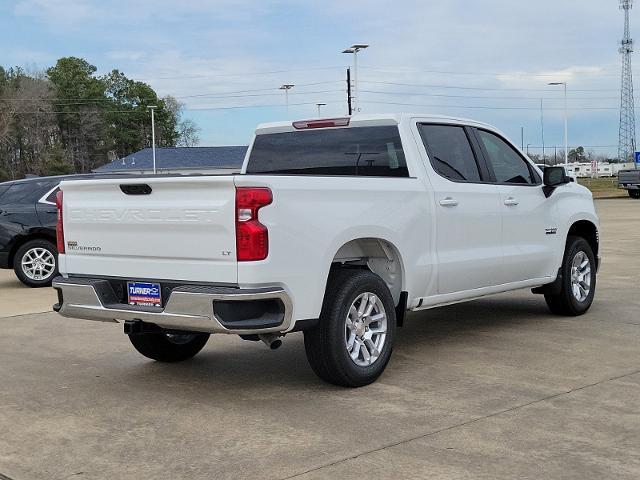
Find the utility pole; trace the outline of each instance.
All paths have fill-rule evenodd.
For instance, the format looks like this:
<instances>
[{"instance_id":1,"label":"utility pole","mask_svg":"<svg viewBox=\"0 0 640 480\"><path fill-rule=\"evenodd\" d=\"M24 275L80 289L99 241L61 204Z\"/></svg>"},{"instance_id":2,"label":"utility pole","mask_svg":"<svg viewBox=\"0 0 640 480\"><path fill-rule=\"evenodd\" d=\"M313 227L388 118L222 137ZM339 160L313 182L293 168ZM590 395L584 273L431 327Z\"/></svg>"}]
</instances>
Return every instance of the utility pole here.
<instances>
[{"instance_id":1,"label":"utility pole","mask_svg":"<svg viewBox=\"0 0 640 480\"><path fill-rule=\"evenodd\" d=\"M351 116L352 114L352 105L351 84L351 70L348 66L346 73L347 83L347 99L348 115Z\"/></svg>"},{"instance_id":2,"label":"utility pole","mask_svg":"<svg viewBox=\"0 0 640 480\"><path fill-rule=\"evenodd\" d=\"M636 169L637 165L634 160L636 145L635 116L635 110L633 84L631 58L633 51L633 41L630 34L630 11L632 8L633 0L620 0L620 7L624 12L625 17L624 24L624 34L619 51L622 55L622 67L621 90L619 136L618 155L619 161L626 162L633 161Z\"/></svg>"},{"instance_id":3,"label":"utility pole","mask_svg":"<svg viewBox=\"0 0 640 480\"><path fill-rule=\"evenodd\" d=\"M296 85L292 84L284 84L278 89L286 91L285 92L285 96L286 108L287 120L289 117L289 103L288 94L289 90L293 88Z\"/></svg>"},{"instance_id":4,"label":"utility pole","mask_svg":"<svg viewBox=\"0 0 640 480\"><path fill-rule=\"evenodd\" d=\"M542 155L543 163L547 163L545 161L545 148L544 127L544 118L543 103L543 99L540 99L540 104L541 124L541 128L542 150Z\"/></svg>"},{"instance_id":5,"label":"utility pole","mask_svg":"<svg viewBox=\"0 0 640 480\"><path fill-rule=\"evenodd\" d=\"M524 150L524 128L522 125L521 130L521 150Z\"/></svg>"},{"instance_id":6,"label":"utility pole","mask_svg":"<svg viewBox=\"0 0 640 480\"><path fill-rule=\"evenodd\" d=\"M345 49L342 53L349 54L353 54L354 62L354 95L355 93L354 110L356 114L360 111L359 104L358 83L358 52L369 47L369 45L365 44L354 44L349 48Z\"/></svg>"},{"instance_id":7,"label":"utility pole","mask_svg":"<svg viewBox=\"0 0 640 480\"><path fill-rule=\"evenodd\" d=\"M564 85L564 137L565 159L565 167L568 166L568 117L567 94L567 82L552 82L547 85L554 86Z\"/></svg>"},{"instance_id":8,"label":"utility pole","mask_svg":"<svg viewBox=\"0 0 640 480\"><path fill-rule=\"evenodd\" d=\"M316 103L318 114L318 118L321 118L321 108L322 106L326 106L326 103Z\"/></svg>"},{"instance_id":9,"label":"utility pole","mask_svg":"<svg viewBox=\"0 0 640 480\"><path fill-rule=\"evenodd\" d=\"M153 172L154 176L157 172L156 167L156 157L155 134L155 123L154 110L158 107L154 105L146 107L151 111L152 134L152 146L153 168Z\"/></svg>"}]
</instances>

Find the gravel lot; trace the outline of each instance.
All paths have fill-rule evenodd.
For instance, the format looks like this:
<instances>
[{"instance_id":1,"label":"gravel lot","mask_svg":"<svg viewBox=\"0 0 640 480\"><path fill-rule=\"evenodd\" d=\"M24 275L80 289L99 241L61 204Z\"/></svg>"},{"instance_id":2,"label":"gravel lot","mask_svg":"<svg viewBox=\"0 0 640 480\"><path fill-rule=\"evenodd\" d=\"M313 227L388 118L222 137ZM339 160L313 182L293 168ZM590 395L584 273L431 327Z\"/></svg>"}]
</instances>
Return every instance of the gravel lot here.
<instances>
[{"instance_id":1,"label":"gravel lot","mask_svg":"<svg viewBox=\"0 0 640 480\"><path fill-rule=\"evenodd\" d=\"M640 268L640 200L600 200L597 205L602 221L603 261L595 303L588 315L574 319L550 316L541 297L522 291L411 315L399 335L391 363L379 382L358 390L344 390L319 382L306 363L301 334L288 335L278 352L234 337L216 336L195 360L176 365L159 365L136 354L117 325L66 319L46 311L56 298L52 291L22 288L10 271L0 272L0 479L228 479L251 478L350 479L377 478L412 479L552 479L640 479L640 296L637 292Z\"/></svg>"}]
</instances>

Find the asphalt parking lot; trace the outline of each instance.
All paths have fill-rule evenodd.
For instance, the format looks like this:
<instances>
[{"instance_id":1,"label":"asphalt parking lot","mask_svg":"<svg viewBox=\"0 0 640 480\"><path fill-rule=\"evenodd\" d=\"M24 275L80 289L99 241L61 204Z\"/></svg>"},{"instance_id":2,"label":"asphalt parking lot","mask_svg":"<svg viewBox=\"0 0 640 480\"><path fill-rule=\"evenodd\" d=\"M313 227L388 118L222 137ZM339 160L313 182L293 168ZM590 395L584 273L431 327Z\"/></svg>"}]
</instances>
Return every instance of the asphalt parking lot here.
<instances>
[{"instance_id":1,"label":"asphalt parking lot","mask_svg":"<svg viewBox=\"0 0 640 480\"><path fill-rule=\"evenodd\" d=\"M640 297L637 293L640 265L640 202L623 199L597 201L602 223L603 263L594 307L585 317L561 318L549 315L542 298L522 291L411 315L398 337L393 359L380 381L357 391L338 388L320 382L307 365L300 333L286 337L282 348L272 353L263 345L224 336L213 336L204 351L191 361L176 365L157 364L135 353L118 325L64 319L46 311L55 298L53 291L22 288L9 271L0 275L0 479L230 479L247 478L352 479L373 478L432 479L550 479L640 479Z\"/></svg>"}]
</instances>

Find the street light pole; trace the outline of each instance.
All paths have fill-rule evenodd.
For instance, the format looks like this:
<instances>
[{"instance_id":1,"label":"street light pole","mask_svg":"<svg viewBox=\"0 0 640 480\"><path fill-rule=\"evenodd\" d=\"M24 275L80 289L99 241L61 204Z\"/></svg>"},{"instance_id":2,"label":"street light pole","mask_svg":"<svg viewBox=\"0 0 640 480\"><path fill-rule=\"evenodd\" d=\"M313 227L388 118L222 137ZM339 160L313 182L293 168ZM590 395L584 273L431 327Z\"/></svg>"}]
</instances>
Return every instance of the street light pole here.
<instances>
[{"instance_id":1,"label":"street light pole","mask_svg":"<svg viewBox=\"0 0 640 480\"><path fill-rule=\"evenodd\" d=\"M326 106L326 103L317 103L316 106L317 106L318 114L318 118L321 118L321 108L322 106Z\"/></svg>"},{"instance_id":2,"label":"street light pole","mask_svg":"<svg viewBox=\"0 0 640 480\"><path fill-rule=\"evenodd\" d=\"M359 51L365 49L370 46L366 44L356 44L346 49L341 53L349 54L353 54L354 62L354 114L360 111L359 105L358 82L358 60L357 55Z\"/></svg>"},{"instance_id":3,"label":"street light pole","mask_svg":"<svg viewBox=\"0 0 640 480\"><path fill-rule=\"evenodd\" d=\"M156 157L155 134L155 121L154 110L158 107L155 105L154 105L146 107L151 111L152 134L152 146L153 168L153 172L154 176L157 172L156 165Z\"/></svg>"},{"instance_id":4,"label":"street light pole","mask_svg":"<svg viewBox=\"0 0 640 480\"><path fill-rule=\"evenodd\" d=\"M565 166L569 165L568 164L568 117L567 94L567 82L552 82L548 84L551 86L556 86L563 85L564 89L564 138L565 160Z\"/></svg>"},{"instance_id":5,"label":"street light pole","mask_svg":"<svg viewBox=\"0 0 640 480\"><path fill-rule=\"evenodd\" d=\"M545 163L546 165L545 156L545 148L544 127L544 114L543 103L543 99L540 99L540 103L541 125L541 129L542 151L542 157L543 163Z\"/></svg>"},{"instance_id":6,"label":"street light pole","mask_svg":"<svg viewBox=\"0 0 640 480\"><path fill-rule=\"evenodd\" d=\"M284 84L278 89L286 91L285 92L286 110L287 118L289 118L289 103L288 94L289 90L295 86L296 85L290 84Z\"/></svg>"}]
</instances>

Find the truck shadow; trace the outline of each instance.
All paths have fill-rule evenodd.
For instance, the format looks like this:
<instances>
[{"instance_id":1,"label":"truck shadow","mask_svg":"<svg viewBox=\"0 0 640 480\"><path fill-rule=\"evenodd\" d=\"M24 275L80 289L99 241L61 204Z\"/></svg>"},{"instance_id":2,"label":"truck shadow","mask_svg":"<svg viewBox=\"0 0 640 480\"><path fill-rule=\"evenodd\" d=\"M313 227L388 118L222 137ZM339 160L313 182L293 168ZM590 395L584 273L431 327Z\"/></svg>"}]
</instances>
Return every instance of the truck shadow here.
<instances>
[{"instance_id":1,"label":"truck shadow","mask_svg":"<svg viewBox=\"0 0 640 480\"><path fill-rule=\"evenodd\" d=\"M178 364L163 364L142 360L130 368L127 375L145 384L151 382L153 389L176 384L184 385L190 390L201 387L211 395L226 395L231 392L259 390L263 393L291 387L294 391L308 390L317 391L336 390L347 391L323 382L317 378L307 363L302 333L287 335L278 351L270 351L260 342L231 341L223 336L212 336L207 347L192 360ZM533 296L529 299L520 297L496 297L409 314L403 327L398 329L393 357L388 368L387 375L393 375L393 370L410 368L403 374L420 375L420 371L400 360L404 355L424 356L423 364L438 351L456 348L479 335L499 336L502 331L539 323L542 330L545 324L557 318L550 315L542 298ZM482 342L482 338L472 341Z\"/></svg>"}]
</instances>

